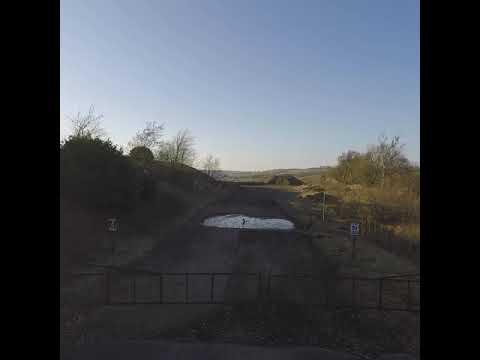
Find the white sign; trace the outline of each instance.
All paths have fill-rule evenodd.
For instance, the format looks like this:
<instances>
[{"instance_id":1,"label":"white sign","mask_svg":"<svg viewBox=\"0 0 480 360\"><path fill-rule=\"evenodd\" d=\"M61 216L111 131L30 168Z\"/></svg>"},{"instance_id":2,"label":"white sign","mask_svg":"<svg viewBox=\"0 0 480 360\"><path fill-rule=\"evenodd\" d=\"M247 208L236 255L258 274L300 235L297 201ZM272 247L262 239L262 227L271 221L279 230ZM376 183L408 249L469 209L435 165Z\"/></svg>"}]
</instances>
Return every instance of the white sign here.
<instances>
[{"instance_id":1,"label":"white sign","mask_svg":"<svg viewBox=\"0 0 480 360\"><path fill-rule=\"evenodd\" d=\"M108 231L114 231L112 232L118 231L118 222L116 218L109 218L111 219L107 219L108 226L107 224Z\"/></svg>"},{"instance_id":2,"label":"white sign","mask_svg":"<svg viewBox=\"0 0 480 360\"><path fill-rule=\"evenodd\" d=\"M360 225L357 223L351 223L350 228L350 232L352 236L358 236L360 232Z\"/></svg>"}]
</instances>

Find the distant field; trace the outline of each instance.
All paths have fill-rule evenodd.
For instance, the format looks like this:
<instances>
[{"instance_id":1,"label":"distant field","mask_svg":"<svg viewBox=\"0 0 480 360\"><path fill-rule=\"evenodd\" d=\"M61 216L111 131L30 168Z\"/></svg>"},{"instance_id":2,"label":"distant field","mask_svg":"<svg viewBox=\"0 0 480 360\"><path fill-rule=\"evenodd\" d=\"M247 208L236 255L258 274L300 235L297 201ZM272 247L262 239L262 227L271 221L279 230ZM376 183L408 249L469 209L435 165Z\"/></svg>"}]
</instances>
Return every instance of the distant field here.
<instances>
[{"instance_id":1,"label":"distant field","mask_svg":"<svg viewBox=\"0 0 480 360\"><path fill-rule=\"evenodd\" d=\"M331 167L317 167L319 168L295 169L276 169L261 171L231 171L225 170L221 172L223 179L227 181L244 182L249 181L262 182L267 181L273 176L283 174L287 174L292 175L298 177L319 176L325 173Z\"/></svg>"},{"instance_id":2,"label":"distant field","mask_svg":"<svg viewBox=\"0 0 480 360\"><path fill-rule=\"evenodd\" d=\"M322 175L324 174L312 174L314 175L309 175L299 176L299 179L306 183L306 184L313 185L318 185L321 183Z\"/></svg>"}]
</instances>

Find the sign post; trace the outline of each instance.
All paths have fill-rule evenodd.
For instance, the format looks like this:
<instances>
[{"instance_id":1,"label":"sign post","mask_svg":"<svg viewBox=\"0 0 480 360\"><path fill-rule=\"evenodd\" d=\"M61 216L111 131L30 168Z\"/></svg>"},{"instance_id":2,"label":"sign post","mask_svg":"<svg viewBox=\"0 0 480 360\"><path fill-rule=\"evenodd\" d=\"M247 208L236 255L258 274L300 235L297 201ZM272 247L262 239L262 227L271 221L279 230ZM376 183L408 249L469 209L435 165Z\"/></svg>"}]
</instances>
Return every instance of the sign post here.
<instances>
[{"instance_id":1,"label":"sign post","mask_svg":"<svg viewBox=\"0 0 480 360\"><path fill-rule=\"evenodd\" d=\"M113 266L113 262L115 250L115 240L114 233L118 231L118 220L115 218L111 218L107 219L107 229L111 237L111 252L112 259L111 261Z\"/></svg>"},{"instance_id":2,"label":"sign post","mask_svg":"<svg viewBox=\"0 0 480 360\"><path fill-rule=\"evenodd\" d=\"M352 262L355 258L356 254L356 240L360 233L360 225L357 223L351 223L350 226L350 233L352 241Z\"/></svg>"},{"instance_id":3,"label":"sign post","mask_svg":"<svg viewBox=\"0 0 480 360\"><path fill-rule=\"evenodd\" d=\"M114 233L118 231L118 222L116 218L108 218L107 221L107 229L108 233L111 238L111 264L113 267L114 263L115 243ZM110 305L110 291L111 273L112 269L108 268L105 272L105 301L106 305Z\"/></svg>"},{"instance_id":4,"label":"sign post","mask_svg":"<svg viewBox=\"0 0 480 360\"><path fill-rule=\"evenodd\" d=\"M326 204L325 197L326 199L325 191L323 191L323 200L322 215L322 221L325 221L325 208Z\"/></svg>"}]
</instances>

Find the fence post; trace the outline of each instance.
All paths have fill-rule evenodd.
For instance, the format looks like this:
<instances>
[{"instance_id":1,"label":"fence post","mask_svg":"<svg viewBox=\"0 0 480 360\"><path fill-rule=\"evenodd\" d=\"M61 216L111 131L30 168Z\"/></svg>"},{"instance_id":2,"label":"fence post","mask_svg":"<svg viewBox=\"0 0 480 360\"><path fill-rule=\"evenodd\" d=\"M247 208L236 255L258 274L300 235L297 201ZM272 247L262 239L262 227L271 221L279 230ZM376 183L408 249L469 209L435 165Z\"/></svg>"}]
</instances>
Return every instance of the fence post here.
<instances>
[{"instance_id":1,"label":"fence post","mask_svg":"<svg viewBox=\"0 0 480 360\"><path fill-rule=\"evenodd\" d=\"M411 300L411 295L410 280L407 280L407 309L406 309L407 311L410 310Z\"/></svg>"},{"instance_id":2,"label":"fence post","mask_svg":"<svg viewBox=\"0 0 480 360\"><path fill-rule=\"evenodd\" d=\"M380 227L380 231L382 240L382 244L384 249L388 249L388 243L384 226L382 224Z\"/></svg>"},{"instance_id":3,"label":"fence post","mask_svg":"<svg viewBox=\"0 0 480 360\"><path fill-rule=\"evenodd\" d=\"M159 283L159 289L160 299L160 303L163 303L163 276L164 275L160 274Z\"/></svg>"},{"instance_id":4,"label":"fence post","mask_svg":"<svg viewBox=\"0 0 480 360\"><path fill-rule=\"evenodd\" d=\"M325 219L325 205L326 207L325 198L325 190L323 193L323 199L322 214L322 220L324 223Z\"/></svg>"},{"instance_id":5,"label":"fence post","mask_svg":"<svg viewBox=\"0 0 480 360\"><path fill-rule=\"evenodd\" d=\"M352 309L355 309L355 294L356 286L355 288L356 282L354 277L352 277Z\"/></svg>"},{"instance_id":6,"label":"fence post","mask_svg":"<svg viewBox=\"0 0 480 360\"><path fill-rule=\"evenodd\" d=\"M136 303L136 277L134 274L133 279L133 301L135 305Z\"/></svg>"},{"instance_id":7,"label":"fence post","mask_svg":"<svg viewBox=\"0 0 480 360\"><path fill-rule=\"evenodd\" d=\"M356 254L356 241L357 235L351 235L352 246L351 259L352 261L355 260Z\"/></svg>"},{"instance_id":8,"label":"fence post","mask_svg":"<svg viewBox=\"0 0 480 360\"><path fill-rule=\"evenodd\" d=\"M271 299L271 269L269 269L267 276L268 276L267 283L267 297L270 301Z\"/></svg>"},{"instance_id":9,"label":"fence post","mask_svg":"<svg viewBox=\"0 0 480 360\"><path fill-rule=\"evenodd\" d=\"M210 294L211 301L213 304L214 294L214 275L212 272L211 277L211 294Z\"/></svg>"},{"instance_id":10,"label":"fence post","mask_svg":"<svg viewBox=\"0 0 480 360\"><path fill-rule=\"evenodd\" d=\"M380 310L382 306L382 302L383 284L383 278L381 278L379 279L378 296L378 302L377 306L378 310Z\"/></svg>"},{"instance_id":11,"label":"fence post","mask_svg":"<svg viewBox=\"0 0 480 360\"><path fill-rule=\"evenodd\" d=\"M260 271L257 275L258 278L257 295L258 300L260 300L262 296L262 278L261 273Z\"/></svg>"},{"instance_id":12,"label":"fence post","mask_svg":"<svg viewBox=\"0 0 480 360\"><path fill-rule=\"evenodd\" d=\"M109 305L110 303L110 269L107 269L105 272L105 301L106 305Z\"/></svg>"},{"instance_id":13,"label":"fence post","mask_svg":"<svg viewBox=\"0 0 480 360\"><path fill-rule=\"evenodd\" d=\"M328 310L329 304L329 293L330 291L328 278L326 278L325 283L325 306Z\"/></svg>"}]
</instances>

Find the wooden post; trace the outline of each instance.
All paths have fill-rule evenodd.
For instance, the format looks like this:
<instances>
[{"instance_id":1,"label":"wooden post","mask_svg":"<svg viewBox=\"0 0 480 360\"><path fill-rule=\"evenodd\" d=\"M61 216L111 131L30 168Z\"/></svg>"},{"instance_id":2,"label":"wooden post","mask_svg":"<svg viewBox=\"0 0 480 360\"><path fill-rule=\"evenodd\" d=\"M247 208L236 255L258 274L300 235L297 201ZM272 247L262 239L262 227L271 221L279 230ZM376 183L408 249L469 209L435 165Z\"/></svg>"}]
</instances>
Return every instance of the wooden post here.
<instances>
[{"instance_id":1,"label":"wooden post","mask_svg":"<svg viewBox=\"0 0 480 360\"><path fill-rule=\"evenodd\" d=\"M110 232L111 242L111 260L110 262L113 267L114 265L115 247L115 243L114 232Z\"/></svg>"},{"instance_id":2,"label":"wooden post","mask_svg":"<svg viewBox=\"0 0 480 360\"><path fill-rule=\"evenodd\" d=\"M355 278L352 277L352 309L356 308L355 307L355 288L356 290L355 283Z\"/></svg>"},{"instance_id":3,"label":"wooden post","mask_svg":"<svg viewBox=\"0 0 480 360\"><path fill-rule=\"evenodd\" d=\"M115 252L115 241L114 232L111 232L112 236L111 235L112 241L111 240L112 246L111 253L112 255L112 263L113 265L113 260Z\"/></svg>"},{"instance_id":4,"label":"wooden post","mask_svg":"<svg viewBox=\"0 0 480 360\"><path fill-rule=\"evenodd\" d=\"M328 278L325 281L325 307L328 308L329 304L329 292L330 290Z\"/></svg>"},{"instance_id":5,"label":"wooden post","mask_svg":"<svg viewBox=\"0 0 480 360\"><path fill-rule=\"evenodd\" d=\"M357 236L355 235L353 235L351 236L352 240L352 262L355 259L356 255L356 238Z\"/></svg>"},{"instance_id":6,"label":"wooden post","mask_svg":"<svg viewBox=\"0 0 480 360\"><path fill-rule=\"evenodd\" d=\"M306 332L306 344L308 345L312 345L314 344L313 337L313 306L309 305L307 305L307 310L308 320Z\"/></svg>"},{"instance_id":7,"label":"wooden post","mask_svg":"<svg viewBox=\"0 0 480 360\"><path fill-rule=\"evenodd\" d=\"M411 295L410 280L407 280L407 310L406 308L407 312L410 308L411 300Z\"/></svg>"},{"instance_id":8,"label":"wooden post","mask_svg":"<svg viewBox=\"0 0 480 360\"><path fill-rule=\"evenodd\" d=\"M159 282L159 291L160 299L160 303L163 303L163 275L160 275Z\"/></svg>"},{"instance_id":9,"label":"wooden post","mask_svg":"<svg viewBox=\"0 0 480 360\"><path fill-rule=\"evenodd\" d=\"M262 273L260 271L258 274L258 285L257 294L259 301L262 295L262 275L261 277Z\"/></svg>"},{"instance_id":10,"label":"wooden post","mask_svg":"<svg viewBox=\"0 0 480 360\"><path fill-rule=\"evenodd\" d=\"M378 296L378 302L377 306L378 310L380 310L382 306L382 302L383 284L383 279L379 279Z\"/></svg>"},{"instance_id":11,"label":"wooden post","mask_svg":"<svg viewBox=\"0 0 480 360\"><path fill-rule=\"evenodd\" d=\"M133 279L133 303L136 304L136 277L134 274Z\"/></svg>"},{"instance_id":12,"label":"wooden post","mask_svg":"<svg viewBox=\"0 0 480 360\"><path fill-rule=\"evenodd\" d=\"M271 269L269 269L268 273L267 277L268 275L267 284L267 296L270 301L271 299Z\"/></svg>"},{"instance_id":13,"label":"wooden post","mask_svg":"<svg viewBox=\"0 0 480 360\"><path fill-rule=\"evenodd\" d=\"M322 221L325 221L325 208L326 204L325 201L326 203L325 198L325 190L323 193L323 200L322 215Z\"/></svg>"},{"instance_id":14,"label":"wooden post","mask_svg":"<svg viewBox=\"0 0 480 360\"><path fill-rule=\"evenodd\" d=\"M105 301L106 305L109 305L110 303L110 269L106 269L105 274Z\"/></svg>"},{"instance_id":15,"label":"wooden post","mask_svg":"<svg viewBox=\"0 0 480 360\"><path fill-rule=\"evenodd\" d=\"M352 261L355 259L356 255L356 239L359 234L361 234L361 229L357 229L354 233L353 226L354 223L351 223L350 226L350 234L352 245L351 259ZM361 224L356 223L357 226L361 226Z\"/></svg>"},{"instance_id":16,"label":"wooden post","mask_svg":"<svg viewBox=\"0 0 480 360\"><path fill-rule=\"evenodd\" d=\"M186 284L185 289L185 303L188 303L188 284L189 286L188 281L188 273L185 273L185 286Z\"/></svg>"},{"instance_id":17,"label":"wooden post","mask_svg":"<svg viewBox=\"0 0 480 360\"><path fill-rule=\"evenodd\" d=\"M385 228L382 224L381 226L381 230L383 242L383 245L385 249L388 249L388 235L386 231L385 232Z\"/></svg>"}]
</instances>

